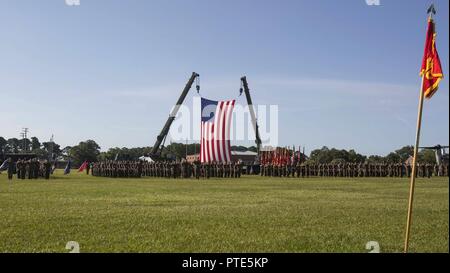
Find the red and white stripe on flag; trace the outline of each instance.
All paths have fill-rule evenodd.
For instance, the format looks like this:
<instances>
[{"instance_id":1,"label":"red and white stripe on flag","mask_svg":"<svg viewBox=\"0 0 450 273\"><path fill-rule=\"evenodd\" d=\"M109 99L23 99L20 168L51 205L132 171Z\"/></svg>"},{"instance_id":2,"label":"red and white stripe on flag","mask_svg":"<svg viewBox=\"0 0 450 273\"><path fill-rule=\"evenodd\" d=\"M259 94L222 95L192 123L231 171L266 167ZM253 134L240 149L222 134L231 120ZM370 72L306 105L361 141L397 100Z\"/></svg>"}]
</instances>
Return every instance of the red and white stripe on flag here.
<instances>
[{"instance_id":1,"label":"red and white stripe on flag","mask_svg":"<svg viewBox=\"0 0 450 273\"><path fill-rule=\"evenodd\" d=\"M232 121L232 114L236 100L224 101L213 101L202 98L202 109L201 132L201 137L200 160L202 163L215 162L231 162L230 130Z\"/></svg>"}]
</instances>

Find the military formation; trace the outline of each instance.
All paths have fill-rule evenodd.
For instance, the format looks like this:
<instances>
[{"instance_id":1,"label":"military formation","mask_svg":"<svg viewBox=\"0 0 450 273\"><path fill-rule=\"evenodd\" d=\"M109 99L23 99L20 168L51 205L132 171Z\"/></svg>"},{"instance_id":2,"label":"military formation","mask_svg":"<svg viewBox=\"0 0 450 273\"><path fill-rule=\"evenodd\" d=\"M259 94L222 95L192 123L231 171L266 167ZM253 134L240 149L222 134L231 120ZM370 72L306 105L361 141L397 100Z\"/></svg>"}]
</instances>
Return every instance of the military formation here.
<instances>
[{"instance_id":1,"label":"military formation","mask_svg":"<svg viewBox=\"0 0 450 273\"><path fill-rule=\"evenodd\" d=\"M36 159L24 160L19 160L16 162L14 162L10 159L8 159L8 168L7 166L8 180L12 180L15 174L17 178L22 180L27 179L35 179L42 178L49 179L52 172L52 167L51 163L47 160L43 161L42 162Z\"/></svg>"},{"instance_id":2,"label":"military formation","mask_svg":"<svg viewBox=\"0 0 450 273\"><path fill-rule=\"evenodd\" d=\"M190 163L184 160L180 162L167 161L155 162L133 161L107 161L92 163L86 169L88 174L90 169L93 176L117 178L138 178L143 177L180 178L194 178L198 179L221 178L240 178L242 174L249 174L248 170L243 170L242 162L230 163L220 163L216 162L208 163L201 163L197 161ZM344 177L348 178L365 177L410 177L412 173L412 166L404 163L391 164L385 163L372 164L368 163L347 163L313 164L306 162L302 163L299 162L291 164L274 164L268 163L260 165L260 175L267 177L296 177L300 178L317 177ZM8 158L8 179L12 180L15 174L18 179L35 179L42 178L49 179L53 169L51 164L48 160L40 161L36 159L12 161ZM449 164L423 164L419 163L417 166L417 172L416 176L425 178L438 177L449 177Z\"/></svg>"},{"instance_id":3,"label":"military formation","mask_svg":"<svg viewBox=\"0 0 450 273\"><path fill-rule=\"evenodd\" d=\"M157 162L131 161L105 161L92 164L92 176L110 177L114 178L118 177L122 178L126 177L133 178L145 177L180 178L188 179L189 178L203 179L216 178L240 178L242 174L242 162L228 163L220 163L216 162L208 163L201 163L197 161L190 163L186 161L178 162L171 162L167 161Z\"/></svg>"},{"instance_id":4,"label":"military formation","mask_svg":"<svg viewBox=\"0 0 450 273\"><path fill-rule=\"evenodd\" d=\"M348 163L326 164L319 164L299 163L293 164L267 164L261 165L261 176L274 177L299 177L303 178L312 177L345 177L349 178L356 177L410 177L412 173L412 166L410 165L400 163L396 164L392 164L382 163L378 164L360 163ZM449 177L449 164L418 164L416 176L421 177L426 177L430 178L433 176Z\"/></svg>"}]
</instances>

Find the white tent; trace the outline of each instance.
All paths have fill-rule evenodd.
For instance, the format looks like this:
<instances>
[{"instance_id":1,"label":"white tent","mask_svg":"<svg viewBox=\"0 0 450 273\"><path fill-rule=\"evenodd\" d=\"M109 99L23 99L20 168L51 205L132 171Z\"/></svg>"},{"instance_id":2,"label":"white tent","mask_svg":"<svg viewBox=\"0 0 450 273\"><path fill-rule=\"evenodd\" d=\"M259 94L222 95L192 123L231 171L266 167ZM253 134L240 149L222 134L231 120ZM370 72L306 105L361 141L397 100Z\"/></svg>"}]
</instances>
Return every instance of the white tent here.
<instances>
[{"instance_id":1,"label":"white tent","mask_svg":"<svg viewBox=\"0 0 450 273\"><path fill-rule=\"evenodd\" d=\"M143 156L139 157L139 160L149 162L154 162L154 160L149 157Z\"/></svg>"}]
</instances>

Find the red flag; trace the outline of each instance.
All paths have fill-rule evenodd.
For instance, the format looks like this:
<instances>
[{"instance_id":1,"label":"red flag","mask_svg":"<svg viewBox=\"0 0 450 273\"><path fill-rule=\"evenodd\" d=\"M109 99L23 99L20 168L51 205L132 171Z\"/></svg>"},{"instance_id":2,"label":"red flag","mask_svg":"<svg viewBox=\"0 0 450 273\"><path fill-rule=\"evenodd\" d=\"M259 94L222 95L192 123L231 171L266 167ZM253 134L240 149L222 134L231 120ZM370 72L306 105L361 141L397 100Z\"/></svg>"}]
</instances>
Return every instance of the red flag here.
<instances>
[{"instance_id":1,"label":"red flag","mask_svg":"<svg viewBox=\"0 0 450 273\"><path fill-rule=\"evenodd\" d=\"M278 147L276 147L274 151L274 155L273 164L276 164L274 165L278 164Z\"/></svg>"},{"instance_id":2,"label":"red flag","mask_svg":"<svg viewBox=\"0 0 450 273\"><path fill-rule=\"evenodd\" d=\"M295 146L296 145L293 145L293 149L291 159L292 164L294 162L295 162L296 155Z\"/></svg>"},{"instance_id":3,"label":"red flag","mask_svg":"<svg viewBox=\"0 0 450 273\"><path fill-rule=\"evenodd\" d=\"M438 85L443 77L443 74L440 59L435 44L436 38L435 25L433 19L429 17L428 23L428 27L426 36L425 49L422 64L420 75L423 76L423 84L422 89L424 93L425 98L430 99L438 89Z\"/></svg>"},{"instance_id":4,"label":"red flag","mask_svg":"<svg viewBox=\"0 0 450 273\"><path fill-rule=\"evenodd\" d=\"M301 164L301 146L299 146L298 155L298 160Z\"/></svg>"},{"instance_id":5,"label":"red flag","mask_svg":"<svg viewBox=\"0 0 450 273\"><path fill-rule=\"evenodd\" d=\"M86 161L84 162L83 163L78 170L78 172L83 172L87 167L88 162Z\"/></svg>"}]
</instances>

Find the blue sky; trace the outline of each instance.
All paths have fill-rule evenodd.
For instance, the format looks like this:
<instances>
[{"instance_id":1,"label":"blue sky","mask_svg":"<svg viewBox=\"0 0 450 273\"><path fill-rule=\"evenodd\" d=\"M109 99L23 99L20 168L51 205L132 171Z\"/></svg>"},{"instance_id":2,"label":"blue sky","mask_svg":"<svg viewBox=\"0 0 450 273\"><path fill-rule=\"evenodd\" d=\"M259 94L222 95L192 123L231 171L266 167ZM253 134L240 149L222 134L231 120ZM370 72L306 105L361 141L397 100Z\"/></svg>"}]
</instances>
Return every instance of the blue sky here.
<instances>
[{"instance_id":1,"label":"blue sky","mask_svg":"<svg viewBox=\"0 0 450 273\"><path fill-rule=\"evenodd\" d=\"M123 147L151 146L192 71L201 74L202 95L214 99L228 99L237 97L241 75L247 75L255 104L276 104L279 108L279 145L306 145L307 151L325 146L347 149L352 148L364 154L385 154L404 145L414 143L417 104L420 81L418 74L423 52L426 24L426 9L431 1L407 0L380 0L381 6L367 6L364 0L267 1L263 0L170 0L161 1L115 0L81 0L81 6L67 6L64 0L0 0L0 32L2 36L0 47L0 137L18 137L22 127L30 127L30 133L45 141L55 134L55 141L63 146L72 145L87 139L95 139L104 150L116 146ZM449 144L449 84L446 76L436 96L425 103L421 144ZM437 44L445 74L448 75L449 5L448 0L435 0L438 37ZM193 89L185 103L190 106L196 93ZM245 103L240 97L237 103Z\"/></svg>"}]
</instances>

